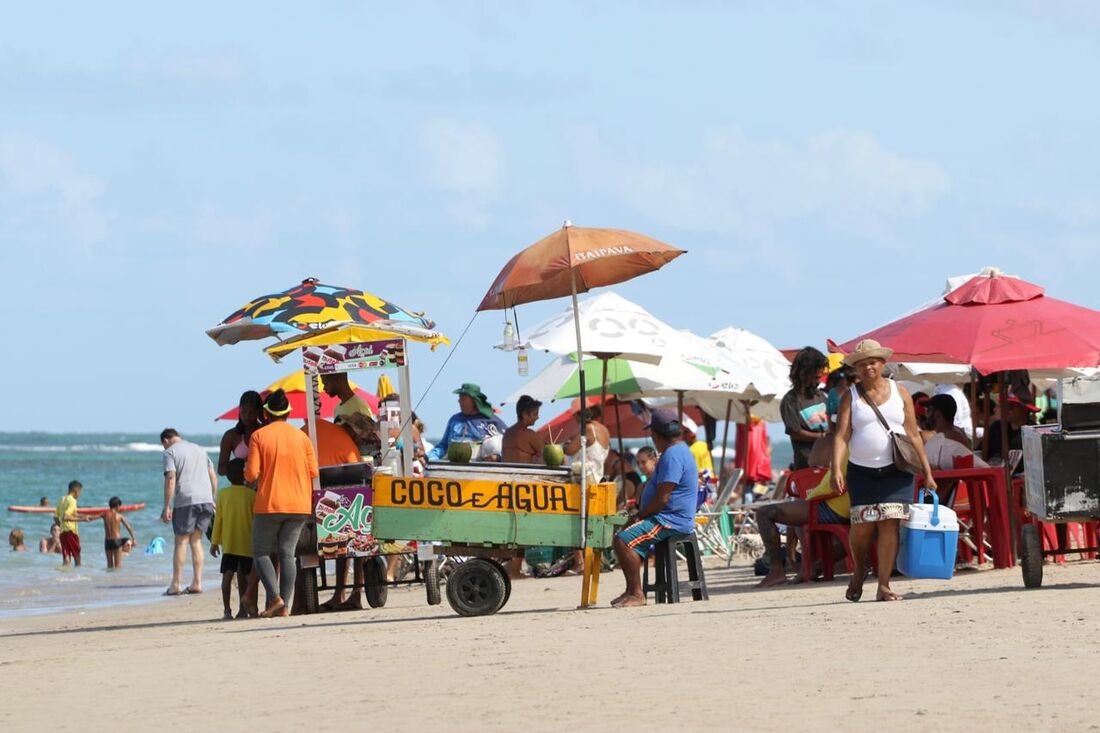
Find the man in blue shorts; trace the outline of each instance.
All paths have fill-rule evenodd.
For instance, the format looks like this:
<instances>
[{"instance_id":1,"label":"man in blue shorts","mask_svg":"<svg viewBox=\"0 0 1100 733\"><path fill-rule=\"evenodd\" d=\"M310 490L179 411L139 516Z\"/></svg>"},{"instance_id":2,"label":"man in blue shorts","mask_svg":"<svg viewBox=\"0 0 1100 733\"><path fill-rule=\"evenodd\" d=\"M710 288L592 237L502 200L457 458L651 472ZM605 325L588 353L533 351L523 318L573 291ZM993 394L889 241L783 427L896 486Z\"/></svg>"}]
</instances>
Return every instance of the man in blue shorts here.
<instances>
[{"instance_id":1,"label":"man in blue shorts","mask_svg":"<svg viewBox=\"0 0 1100 733\"><path fill-rule=\"evenodd\" d=\"M646 605L646 599L642 589L641 574L642 564L655 543L674 535L693 532L698 490L698 471L696 461L690 449L682 440L683 428L674 411L663 409L653 410L648 426L655 445L660 454L655 471L647 482L639 503L639 511L633 522L616 535L613 544L616 556L626 581L626 591L610 603L616 608Z\"/></svg>"}]
</instances>

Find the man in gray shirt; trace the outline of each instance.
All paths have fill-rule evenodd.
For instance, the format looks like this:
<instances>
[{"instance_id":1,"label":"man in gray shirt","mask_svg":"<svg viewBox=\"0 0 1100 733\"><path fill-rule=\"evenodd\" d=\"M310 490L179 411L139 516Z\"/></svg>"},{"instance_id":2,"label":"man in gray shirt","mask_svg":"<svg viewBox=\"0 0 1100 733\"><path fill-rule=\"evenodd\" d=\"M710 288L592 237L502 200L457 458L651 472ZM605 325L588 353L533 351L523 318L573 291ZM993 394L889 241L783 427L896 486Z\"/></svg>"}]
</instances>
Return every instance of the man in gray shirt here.
<instances>
[{"instance_id":1,"label":"man in gray shirt","mask_svg":"<svg viewBox=\"0 0 1100 733\"><path fill-rule=\"evenodd\" d=\"M165 450L163 457L164 489L164 507L161 517L162 522L172 524L175 538L172 580L165 594L202 593L201 586L204 554L201 539L204 532L210 527L214 514L214 501L218 480L213 464L205 450L196 444L184 440L175 429L167 428L159 436ZM193 576L191 585L181 590L181 578L188 548L191 553Z\"/></svg>"}]
</instances>

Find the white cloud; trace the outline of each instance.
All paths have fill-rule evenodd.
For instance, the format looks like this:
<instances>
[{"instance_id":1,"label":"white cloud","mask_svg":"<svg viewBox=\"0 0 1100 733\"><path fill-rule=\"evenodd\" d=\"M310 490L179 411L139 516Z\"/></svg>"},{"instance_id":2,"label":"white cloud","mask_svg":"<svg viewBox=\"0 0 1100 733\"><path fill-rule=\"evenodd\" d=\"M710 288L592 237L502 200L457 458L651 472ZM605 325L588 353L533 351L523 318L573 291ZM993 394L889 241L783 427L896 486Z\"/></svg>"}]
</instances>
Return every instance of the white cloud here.
<instances>
[{"instance_id":1,"label":"white cloud","mask_svg":"<svg viewBox=\"0 0 1100 733\"><path fill-rule=\"evenodd\" d=\"M871 133L839 129L817 134L798 144L779 140L755 140L735 129L716 129L704 134L699 154L693 159L674 163L652 161L622 146L605 143L593 128L577 130L572 138L578 182L592 192L611 195L665 224L693 231L733 234L755 239L768 238L783 221L806 217L820 217L841 230L874 239L888 239L891 222L921 214L949 190L949 177L942 167L932 162L905 157L884 147Z\"/></svg>"},{"instance_id":2,"label":"white cloud","mask_svg":"<svg viewBox=\"0 0 1100 733\"><path fill-rule=\"evenodd\" d=\"M446 207L451 216L463 224L476 229L485 228L491 222L486 208L499 199L504 189L506 179L505 162L502 142L494 131L483 125L452 120L434 120L420 127L418 138L425 175L430 186L452 197Z\"/></svg>"},{"instance_id":3,"label":"white cloud","mask_svg":"<svg viewBox=\"0 0 1100 733\"><path fill-rule=\"evenodd\" d=\"M34 138L17 135L0 135L0 180L9 194L20 200L10 207L14 219L18 211L18 220L32 227L40 226L39 218L50 219L55 217L67 226L75 237L85 242L99 241L106 236L107 223L98 203L106 188L101 180L80 170L72 158L59 148Z\"/></svg>"}]
</instances>

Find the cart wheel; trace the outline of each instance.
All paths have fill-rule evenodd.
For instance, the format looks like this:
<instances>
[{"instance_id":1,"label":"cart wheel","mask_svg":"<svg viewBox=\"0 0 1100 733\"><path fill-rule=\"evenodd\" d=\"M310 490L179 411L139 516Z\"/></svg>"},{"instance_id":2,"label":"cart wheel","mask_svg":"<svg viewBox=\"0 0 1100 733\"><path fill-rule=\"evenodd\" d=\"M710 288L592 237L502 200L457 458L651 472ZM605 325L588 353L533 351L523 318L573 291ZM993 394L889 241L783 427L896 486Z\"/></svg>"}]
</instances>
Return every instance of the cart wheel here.
<instances>
[{"instance_id":1,"label":"cart wheel","mask_svg":"<svg viewBox=\"0 0 1100 733\"><path fill-rule=\"evenodd\" d=\"M427 603L431 606L438 605L442 602L439 572L439 562L437 558L432 560L424 562L423 572L426 589Z\"/></svg>"},{"instance_id":2,"label":"cart wheel","mask_svg":"<svg viewBox=\"0 0 1100 733\"><path fill-rule=\"evenodd\" d=\"M1026 588L1036 588L1041 587L1043 578L1043 560L1042 545L1038 527L1032 523L1022 527L1021 534L1021 562L1024 584Z\"/></svg>"},{"instance_id":3,"label":"cart wheel","mask_svg":"<svg viewBox=\"0 0 1100 733\"><path fill-rule=\"evenodd\" d=\"M500 571L505 583L505 593L500 608L503 608L507 603L510 598L510 596L512 589L512 581L508 574L507 570L501 563L495 562L494 563Z\"/></svg>"},{"instance_id":4,"label":"cart wheel","mask_svg":"<svg viewBox=\"0 0 1100 733\"><path fill-rule=\"evenodd\" d=\"M302 587L305 610L306 614L314 614L318 613L319 607L319 600L317 586L317 567L299 570L302 575Z\"/></svg>"},{"instance_id":5,"label":"cart wheel","mask_svg":"<svg viewBox=\"0 0 1100 733\"><path fill-rule=\"evenodd\" d=\"M449 578L446 588L449 603L458 614L464 616L477 616L494 614L503 604L507 594L506 575L497 564L482 558L473 558L457 566Z\"/></svg>"},{"instance_id":6,"label":"cart wheel","mask_svg":"<svg viewBox=\"0 0 1100 733\"><path fill-rule=\"evenodd\" d=\"M365 593L368 604L371 608L380 608L385 606L388 598L388 585L386 584L384 564L381 558L376 557L367 559L364 575Z\"/></svg>"}]
</instances>

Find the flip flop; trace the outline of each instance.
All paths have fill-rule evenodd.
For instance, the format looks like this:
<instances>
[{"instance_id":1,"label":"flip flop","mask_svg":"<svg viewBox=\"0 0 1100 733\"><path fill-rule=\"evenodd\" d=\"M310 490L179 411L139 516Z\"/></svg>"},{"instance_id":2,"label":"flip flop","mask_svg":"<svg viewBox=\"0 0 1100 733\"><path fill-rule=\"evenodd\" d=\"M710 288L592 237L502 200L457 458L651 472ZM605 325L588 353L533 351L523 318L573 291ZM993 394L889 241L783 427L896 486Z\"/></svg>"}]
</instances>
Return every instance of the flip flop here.
<instances>
[{"instance_id":1,"label":"flip flop","mask_svg":"<svg viewBox=\"0 0 1100 733\"><path fill-rule=\"evenodd\" d=\"M183 592L181 591L176 591L174 592L170 590L166 590L163 594L165 596L178 596L183 594Z\"/></svg>"},{"instance_id":2,"label":"flip flop","mask_svg":"<svg viewBox=\"0 0 1100 733\"><path fill-rule=\"evenodd\" d=\"M186 588L180 593L190 595L198 594L202 594L204 592L201 590L195 590L190 588Z\"/></svg>"}]
</instances>

